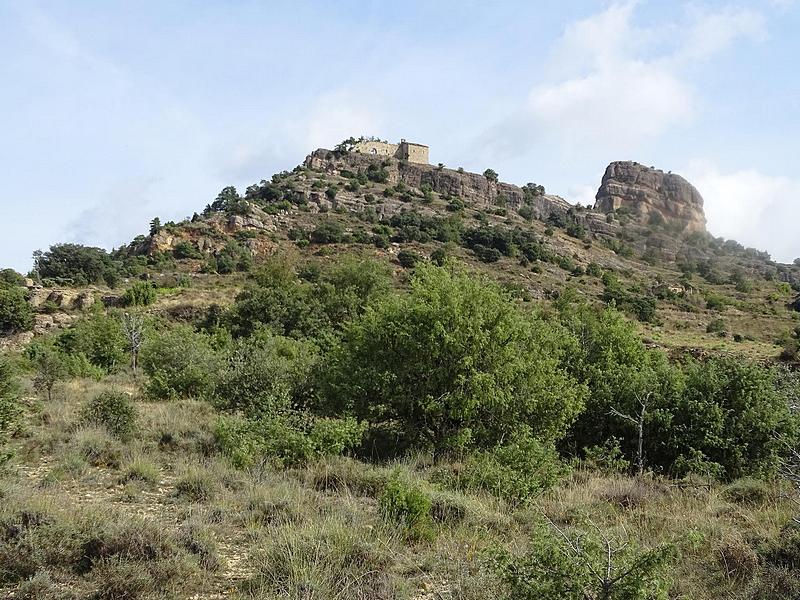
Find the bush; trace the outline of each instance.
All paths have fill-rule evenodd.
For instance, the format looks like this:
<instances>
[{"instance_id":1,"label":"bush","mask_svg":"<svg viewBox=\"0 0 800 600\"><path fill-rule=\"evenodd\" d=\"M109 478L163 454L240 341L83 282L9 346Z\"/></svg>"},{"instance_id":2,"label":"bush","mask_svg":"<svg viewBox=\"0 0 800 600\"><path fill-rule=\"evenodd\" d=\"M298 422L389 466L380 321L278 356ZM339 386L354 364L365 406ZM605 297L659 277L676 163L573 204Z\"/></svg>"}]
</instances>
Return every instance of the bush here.
<instances>
[{"instance_id":1,"label":"bush","mask_svg":"<svg viewBox=\"0 0 800 600\"><path fill-rule=\"evenodd\" d=\"M461 471L450 481L459 489L482 489L513 503L523 503L552 487L567 473L567 469L552 446L545 445L530 437L522 435L514 441L487 451L474 453L468 456Z\"/></svg>"},{"instance_id":2,"label":"bush","mask_svg":"<svg viewBox=\"0 0 800 600\"><path fill-rule=\"evenodd\" d=\"M173 253L176 259L199 259L203 258L203 254L197 247L195 244L189 241L181 241L176 244L173 249Z\"/></svg>"},{"instance_id":3,"label":"bush","mask_svg":"<svg viewBox=\"0 0 800 600\"><path fill-rule=\"evenodd\" d=\"M214 377L219 367L219 357L212 347L210 337L193 331L189 326L179 326L149 337L141 349L140 364L148 379L144 387L145 393L152 398L169 399L180 397L207 397L212 392Z\"/></svg>"},{"instance_id":4,"label":"bush","mask_svg":"<svg viewBox=\"0 0 800 600\"><path fill-rule=\"evenodd\" d=\"M0 335L12 334L32 329L33 325L33 310L28 302L24 288L14 286L10 286L4 283L0 283Z\"/></svg>"},{"instance_id":5,"label":"bush","mask_svg":"<svg viewBox=\"0 0 800 600\"><path fill-rule=\"evenodd\" d=\"M94 365L108 371L115 371L128 360L127 347L128 342L123 332L121 324L117 318L95 311L91 316L80 320L65 331L59 334L56 340L56 346L65 353L69 355L82 354Z\"/></svg>"},{"instance_id":6,"label":"bush","mask_svg":"<svg viewBox=\"0 0 800 600\"><path fill-rule=\"evenodd\" d=\"M215 431L215 438L221 450L237 468L249 468L267 461L278 467L304 464L312 458L324 456L336 456L361 443L365 427L351 418L337 419L314 419L310 414L286 410L283 414L262 417L257 419L246 419L236 416L224 416L219 418Z\"/></svg>"},{"instance_id":7,"label":"bush","mask_svg":"<svg viewBox=\"0 0 800 600\"><path fill-rule=\"evenodd\" d=\"M344 241L345 235L344 227L339 222L331 220L327 220L320 223L310 234L310 240L315 243L320 244L340 243Z\"/></svg>"},{"instance_id":8,"label":"bush","mask_svg":"<svg viewBox=\"0 0 800 600\"><path fill-rule=\"evenodd\" d=\"M128 395L118 392L103 392L90 401L81 412L83 422L104 427L114 436L121 439L129 439L136 430L137 416L137 410Z\"/></svg>"},{"instance_id":9,"label":"bush","mask_svg":"<svg viewBox=\"0 0 800 600\"><path fill-rule=\"evenodd\" d=\"M749 478L743 478L734 482L725 488L722 493L723 498L730 502L738 504L757 506L763 504L769 500L771 496L771 492L767 483L760 480Z\"/></svg>"},{"instance_id":10,"label":"bush","mask_svg":"<svg viewBox=\"0 0 800 600\"><path fill-rule=\"evenodd\" d=\"M433 522L431 516L432 500L430 496L418 486L395 475L387 484L379 500L380 512L384 519L401 525L406 536L413 541L430 540L434 538Z\"/></svg>"},{"instance_id":11,"label":"bush","mask_svg":"<svg viewBox=\"0 0 800 600\"><path fill-rule=\"evenodd\" d=\"M414 268L419 260L419 255L414 252L406 250L402 250L397 254L398 261L402 267L407 268Z\"/></svg>"},{"instance_id":12,"label":"bush","mask_svg":"<svg viewBox=\"0 0 800 600\"><path fill-rule=\"evenodd\" d=\"M549 527L542 526L535 532L530 549L521 557L504 550L492 551L490 565L506 586L509 598L520 600L584 600L588 598L601 598L611 600L668 600L671 584L670 572L678 557L675 548L669 545L659 546L652 549L642 549L629 542L616 542L593 528L576 535L574 539L566 533L551 531Z\"/></svg>"},{"instance_id":13,"label":"bush","mask_svg":"<svg viewBox=\"0 0 800 600\"><path fill-rule=\"evenodd\" d=\"M289 408L293 394L301 394L314 359L313 349L307 344L289 338L260 335L254 338L237 340L227 353L217 372L212 374L214 403L220 409L240 412L252 417L279 413Z\"/></svg>"},{"instance_id":14,"label":"bush","mask_svg":"<svg viewBox=\"0 0 800 600\"><path fill-rule=\"evenodd\" d=\"M122 299L125 306L148 306L156 301L157 295L155 287L151 282L137 281L132 284L125 292Z\"/></svg>"}]
</instances>

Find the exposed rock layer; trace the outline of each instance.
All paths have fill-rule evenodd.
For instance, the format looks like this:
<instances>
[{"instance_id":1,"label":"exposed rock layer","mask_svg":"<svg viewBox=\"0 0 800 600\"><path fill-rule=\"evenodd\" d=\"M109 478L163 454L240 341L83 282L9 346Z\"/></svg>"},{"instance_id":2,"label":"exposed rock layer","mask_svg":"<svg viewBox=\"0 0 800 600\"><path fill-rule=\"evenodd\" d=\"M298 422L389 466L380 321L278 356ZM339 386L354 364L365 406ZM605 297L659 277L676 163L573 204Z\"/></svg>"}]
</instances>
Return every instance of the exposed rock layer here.
<instances>
[{"instance_id":1,"label":"exposed rock layer","mask_svg":"<svg viewBox=\"0 0 800 600\"><path fill-rule=\"evenodd\" d=\"M607 168L596 196L595 210L607 213L614 211L626 211L642 225L659 223L683 232L702 232L706 230L706 221L703 209L703 199L697 190L681 176L652 168L630 161L618 161L610 164Z\"/></svg>"}]
</instances>

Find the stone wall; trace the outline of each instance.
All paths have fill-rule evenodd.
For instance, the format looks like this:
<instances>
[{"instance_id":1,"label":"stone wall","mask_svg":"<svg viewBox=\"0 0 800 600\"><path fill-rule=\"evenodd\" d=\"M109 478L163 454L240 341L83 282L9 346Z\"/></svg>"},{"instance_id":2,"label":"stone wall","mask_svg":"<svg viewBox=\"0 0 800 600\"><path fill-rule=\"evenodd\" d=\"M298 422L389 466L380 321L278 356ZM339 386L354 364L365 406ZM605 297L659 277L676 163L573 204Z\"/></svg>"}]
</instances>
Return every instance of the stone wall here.
<instances>
[{"instance_id":1,"label":"stone wall","mask_svg":"<svg viewBox=\"0 0 800 600\"><path fill-rule=\"evenodd\" d=\"M373 141L361 141L354 145L353 150L355 152L376 156L395 157L398 151L399 147L397 144L390 144L385 142Z\"/></svg>"},{"instance_id":2,"label":"stone wall","mask_svg":"<svg viewBox=\"0 0 800 600\"><path fill-rule=\"evenodd\" d=\"M429 164L429 148L425 145L409 143L403 140L400 144L396 157L410 162L422 164Z\"/></svg>"}]
</instances>

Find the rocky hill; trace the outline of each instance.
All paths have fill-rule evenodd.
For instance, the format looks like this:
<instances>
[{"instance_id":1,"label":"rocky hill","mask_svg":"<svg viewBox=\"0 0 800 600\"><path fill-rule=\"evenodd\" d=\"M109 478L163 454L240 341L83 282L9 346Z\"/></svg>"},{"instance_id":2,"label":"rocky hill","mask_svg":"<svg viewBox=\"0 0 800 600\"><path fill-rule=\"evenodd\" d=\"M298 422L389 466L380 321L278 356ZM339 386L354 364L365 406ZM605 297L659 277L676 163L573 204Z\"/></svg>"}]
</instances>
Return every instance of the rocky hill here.
<instances>
[{"instance_id":1,"label":"rocky hill","mask_svg":"<svg viewBox=\"0 0 800 600\"><path fill-rule=\"evenodd\" d=\"M703 199L697 190L681 176L638 164L631 161L617 161L610 164L607 168L596 196L595 209L604 213L627 211L641 224L664 223L681 232L706 232L706 221L703 209Z\"/></svg>"},{"instance_id":2,"label":"rocky hill","mask_svg":"<svg viewBox=\"0 0 800 600\"><path fill-rule=\"evenodd\" d=\"M657 344L678 348L715 348L773 358L796 325L800 268L772 262L767 254L707 234L702 199L696 189L682 177L627 161L610 163L600 184L594 208L573 205L536 184L514 185L483 175L449 168L351 152L316 149L296 168L250 186L243 195L228 187L202 212L179 223L160 224L109 256L124 282L143 277L172 290L176 281L188 276L194 284L163 304L165 310L180 312L179 304L193 304L184 314L199 314L209 302L231 302L236 288L229 274L277 252L289 251L325 261L343 253L366 253L396 265L402 251L426 258L445 252L496 278L525 298L545 302L571 287L601 303L615 302L642 322L642 328ZM120 303L121 292L99 286L85 288L81 303L56 300L59 295L71 299L70 280L46 279L44 289L31 289L37 334L68 325L94 299L110 306ZM198 291L218 276L215 290ZM610 278L620 286L609 292Z\"/></svg>"}]
</instances>

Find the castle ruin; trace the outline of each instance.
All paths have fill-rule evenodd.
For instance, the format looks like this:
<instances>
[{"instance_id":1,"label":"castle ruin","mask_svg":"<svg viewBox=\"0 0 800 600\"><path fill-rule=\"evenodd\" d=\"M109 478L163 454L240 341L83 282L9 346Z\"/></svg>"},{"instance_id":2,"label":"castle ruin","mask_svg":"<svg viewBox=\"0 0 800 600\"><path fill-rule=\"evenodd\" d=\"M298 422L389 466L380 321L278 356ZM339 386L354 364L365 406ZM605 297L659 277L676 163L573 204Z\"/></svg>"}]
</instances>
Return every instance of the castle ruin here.
<instances>
[{"instance_id":1,"label":"castle ruin","mask_svg":"<svg viewBox=\"0 0 800 600\"><path fill-rule=\"evenodd\" d=\"M408 142L403 138L398 145L380 141L360 141L353 146L353 151L360 153L378 156L386 156L408 161L414 163L425 164L429 164L429 146Z\"/></svg>"}]
</instances>

